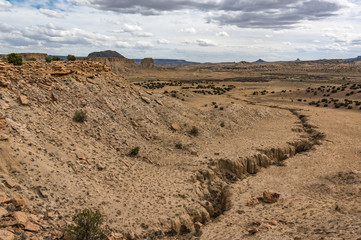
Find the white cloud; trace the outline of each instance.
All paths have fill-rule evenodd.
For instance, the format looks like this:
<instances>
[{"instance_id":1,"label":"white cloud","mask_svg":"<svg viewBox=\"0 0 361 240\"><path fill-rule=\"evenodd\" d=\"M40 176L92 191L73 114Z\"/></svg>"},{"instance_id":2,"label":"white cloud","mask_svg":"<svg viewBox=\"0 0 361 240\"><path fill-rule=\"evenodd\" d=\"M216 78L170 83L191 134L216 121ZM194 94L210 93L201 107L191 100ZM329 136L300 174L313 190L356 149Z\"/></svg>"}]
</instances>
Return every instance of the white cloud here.
<instances>
[{"instance_id":1,"label":"white cloud","mask_svg":"<svg viewBox=\"0 0 361 240\"><path fill-rule=\"evenodd\" d=\"M4 0L0 0L0 11L5 11L12 7L12 4L9 2Z\"/></svg>"},{"instance_id":2,"label":"white cloud","mask_svg":"<svg viewBox=\"0 0 361 240\"><path fill-rule=\"evenodd\" d=\"M156 43L161 44L169 44L170 42L166 39L160 39L156 41L158 42Z\"/></svg>"},{"instance_id":3,"label":"white cloud","mask_svg":"<svg viewBox=\"0 0 361 240\"><path fill-rule=\"evenodd\" d=\"M16 29L12 26L8 24L0 23L0 32L5 32L3 33L11 32Z\"/></svg>"},{"instance_id":4,"label":"white cloud","mask_svg":"<svg viewBox=\"0 0 361 240\"><path fill-rule=\"evenodd\" d=\"M141 48L149 48L153 47L153 44L149 42L141 41L137 41L135 45L136 47Z\"/></svg>"},{"instance_id":5,"label":"white cloud","mask_svg":"<svg viewBox=\"0 0 361 240\"><path fill-rule=\"evenodd\" d=\"M126 24L124 24L124 26L122 30L125 32L129 32L129 33L141 31L143 30L140 26L136 25Z\"/></svg>"},{"instance_id":6,"label":"white cloud","mask_svg":"<svg viewBox=\"0 0 361 240\"><path fill-rule=\"evenodd\" d=\"M218 32L216 35L216 36L223 37L229 37L229 34L227 32L223 31L222 32Z\"/></svg>"},{"instance_id":7,"label":"white cloud","mask_svg":"<svg viewBox=\"0 0 361 240\"><path fill-rule=\"evenodd\" d=\"M48 9L45 9L41 8L40 7L39 12L49 17L54 18L64 18L64 15L60 12Z\"/></svg>"},{"instance_id":8,"label":"white cloud","mask_svg":"<svg viewBox=\"0 0 361 240\"><path fill-rule=\"evenodd\" d=\"M123 48L129 48L133 46L127 42L121 41L117 41L116 43L116 47Z\"/></svg>"},{"instance_id":9,"label":"white cloud","mask_svg":"<svg viewBox=\"0 0 361 240\"><path fill-rule=\"evenodd\" d=\"M200 46L216 46L217 44L211 40L207 39L200 39L196 40L196 43Z\"/></svg>"},{"instance_id":10,"label":"white cloud","mask_svg":"<svg viewBox=\"0 0 361 240\"><path fill-rule=\"evenodd\" d=\"M183 32L194 34L198 32L197 31L195 28L191 27L192 28L186 28L182 29L182 33Z\"/></svg>"}]
</instances>

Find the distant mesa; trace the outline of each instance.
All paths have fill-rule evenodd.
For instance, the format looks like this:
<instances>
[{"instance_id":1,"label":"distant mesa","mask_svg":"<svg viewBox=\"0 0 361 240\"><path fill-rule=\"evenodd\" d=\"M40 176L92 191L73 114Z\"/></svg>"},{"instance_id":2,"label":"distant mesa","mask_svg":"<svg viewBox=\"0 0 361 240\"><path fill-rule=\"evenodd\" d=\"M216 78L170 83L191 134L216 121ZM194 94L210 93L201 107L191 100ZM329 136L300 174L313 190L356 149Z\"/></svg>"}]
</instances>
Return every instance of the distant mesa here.
<instances>
[{"instance_id":1,"label":"distant mesa","mask_svg":"<svg viewBox=\"0 0 361 240\"><path fill-rule=\"evenodd\" d=\"M259 60L255 61L255 63L262 63L267 62L261 59L257 59Z\"/></svg>"},{"instance_id":2,"label":"distant mesa","mask_svg":"<svg viewBox=\"0 0 361 240\"><path fill-rule=\"evenodd\" d=\"M140 66L143 68L153 68L154 66L154 60L151 58L145 58L141 60Z\"/></svg>"},{"instance_id":3,"label":"distant mesa","mask_svg":"<svg viewBox=\"0 0 361 240\"><path fill-rule=\"evenodd\" d=\"M107 51L93 52L88 55L88 57L99 57L116 58L125 58L124 56L115 51L109 50L105 50Z\"/></svg>"},{"instance_id":4,"label":"distant mesa","mask_svg":"<svg viewBox=\"0 0 361 240\"><path fill-rule=\"evenodd\" d=\"M294 61L298 62L302 61L298 58Z\"/></svg>"},{"instance_id":5,"label":"distant mesa","mask_svg":"<svg viewBox=\"0 0 361 240\"><path fill-rule=\"evenodd\" d=\"M361 56L359 56L355 58L346 59L346 60L351 61L361 61Z\"/></svg>"}]
</instances>

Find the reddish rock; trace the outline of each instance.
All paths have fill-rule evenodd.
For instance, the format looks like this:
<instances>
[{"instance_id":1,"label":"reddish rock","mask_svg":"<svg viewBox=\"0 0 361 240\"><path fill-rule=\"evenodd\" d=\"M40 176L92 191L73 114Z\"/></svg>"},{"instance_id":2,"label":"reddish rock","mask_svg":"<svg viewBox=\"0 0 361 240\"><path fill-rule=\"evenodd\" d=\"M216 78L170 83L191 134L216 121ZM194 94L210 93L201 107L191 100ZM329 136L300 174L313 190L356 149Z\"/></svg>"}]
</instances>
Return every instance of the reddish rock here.
<instances>
[{"instance_id":1,"label":"reddish rock","mask_svg":"<svg viewBox=\"0 0 361 240\"><path fill-rule=\"evenodd\" d=\"M263 192L263 201L267 203L274 203L278 201L280 196L281 195L272 190L268 190Z\"/></svg>"},{"instance_id":2,"label":"reddish rock","mask_svg":"<svg viewBox=\"0 0 361 240\"><path fill-rule=\"evenodd\" d=\"M14 240L15 238L15 237L13 233L9 231L4 229L0 229L0 239L3 240Z\"/></svg>"},{"instance_id":3,"label":"reddish rock","mask_svg":"<svg viewBox=\"0 0 361 240\"><path fill-rule=\"evenodd\" d=\"M79 152L77 153L76 154L77 158L80 160L86 160L86 155L85 157L84 153Z\"/></svg>"},{"instance_id":4,"label":"reddish rock","mask_svg":"<svg viewBox=\"0 0 361 240\"><path fill-rule=\"evenodd\" d=\"M24 105L28 105L29 103L29 102L26 96L22 95L20 95L19 98L21 104Z\"/></svg>"},{"instance_id":5,"label":"reddish rock","mask_svg":"<svg viewBox=\"0 0 361 240\"><path fill-rule=\"evenodd\" d=\"M40 226L29 221L28 221L26 225L25 226L24 230L32 232L38 232L42 229L41 228Z\"/></svg>"},{"instance_id":6,"label":"reddish rock","mask_svg":"<svg viewBox=\"0 0 361 240\"><path fill-rule=\"evenodd\" d=\"M171 125L171 129L175 131L179 131L180 129L180 128L179 124L175 123L174 123L172 124Z\"/></svg>"},{"instance_id":7,"label":"reddish rock","mask_svg":"<svg viewBox=\"0 0 361 240\"><path fill-rule=\"evenodd\" d=\"M8 212L5 208L1 207L0 208L0 218L1 218L7 214L8 214Z\"/></svg>"},{"instance_id":8,"label":"reddish rock","mask_svg":"<svg viewBox=\"0 0 361 240\"><path fill-rule=\"evenodd\" d=\"M155 99L155 102L162 106L163 106L163 105L162 101L161 101L157 99Z\"/></svg>"},{"instance_id":9,"label":"reddish rock","mask_svg":"<svg viewBox=\"0 0 361 240\"><path fill-rule=\"evenodd\" d=\"M15 218L16 222L17 225L21 225L25 227L27 224L29 220L26 214L27 213L17 211L17 212L14 213L13 216Z\"/></svg>"},{"instance_id":10,"label":"reddish rock","mask_svg":"<svg viewBox=\"0 0 361 240\"><path fill-rule=\"evenodd\" d=\"M247 206L254 206L258 204L259 204L259 200L255 198L252 198L252 199L248 201Z\"/></svg>"},{"instance_id":11,"label":"reddish rock","mask_svg":"<svg viewBox=\"0 0 361 240\"><path fill-rule=\"evenodd\" d=\"M151 100L149 98L142 96L141 99L148 104L152 103L151 102Z\"/></svg>"},{"instance_id":12,"label":"reddish rock","mask_svg":"<svg viewBox=\"0 0 361 240\"><path fill-rule=\"evenodd\" d=\"M10 180L5 180L4 183L7 187L11 189L12 188L16 187L18 185Z\"/></svg>"},{"instance_id":13,"label":"reddish rock","mask_svg":"<svg viewBox=\"0 0 361 240\"><path fill-rule=\"evenodd\" d=\"M100 170L104 170L105 168L99 161L96 165L97 169Z\"/></svg>"},{"instance_id":14,"label":"reddish rock","mask_svg":"<svg viewBox=\"0 0 361 240\"><path fill-rule=\"evenodd\" d=\"M13 204L16 207L20 207L22 208L26 206L26 202L24 198L20 196L13 198L9 200L8 201L8 202Z\"/></svg>"}]
</instances>

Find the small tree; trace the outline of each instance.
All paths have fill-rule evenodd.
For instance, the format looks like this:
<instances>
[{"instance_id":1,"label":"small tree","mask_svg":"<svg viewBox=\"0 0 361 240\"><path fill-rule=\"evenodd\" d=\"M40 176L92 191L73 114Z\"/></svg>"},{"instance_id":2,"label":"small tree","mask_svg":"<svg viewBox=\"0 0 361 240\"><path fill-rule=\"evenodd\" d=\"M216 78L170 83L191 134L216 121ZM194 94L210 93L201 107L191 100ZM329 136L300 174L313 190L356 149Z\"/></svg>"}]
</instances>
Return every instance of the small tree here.
<instances>
[{"instance_id":1,"label":"small tree","mask_svg":"<svg viewBox=\"0 0 361 240\"><path fill-rule=\"evenodd\" d=\"M76 59L77 58L73 55L68 54L70 55L67 56L67 60L70 61L75 61Z\"/></svg>"},{"instance_id":2,"label":"small tree","mask_svg":"<svg viewBox=\"0 0 361 240\"><path fill-rule=\"evenodd\" d=\"M48 64L49 63L53 60L49 57L46 57L45 60Z\"/></svg>"},{"instance_id":3,"label":"small tree","mask_svg":"<svg viewBox=\"0 0 361 240\"><path fill-rule=\"evenodd\" d=\"M74 121L77 122L84 122L87 118L87 111L83 110L77 110L74 115L73 118Z\"/></svg>"},{"instance_id":4,"label":"small tree","mask_svg":"<svg viewBox=\"0 0 361 240\"><path fill-rule=\"evenodd\" d=\"M52 56L52 60L55 61L62 61L62 59L60 57L56 56Z\"/></svg>"},{"instance_id":5,"label":"small tree","mask_svg":"<svg viewBox=\"0 0 361 240\"><path fill-rule=\"evenodd\" d=\"M8 62L13 64L16 65L22 65L23 61L21 56L15 53L12 53L8 55L7 60Z\"/></svg>"},{"instance_id":6,"label":"small tree","mask_svg":"<svg viewBox=\"0 0 361 240\"><path fill-rule=\"evenodd\" d=\"M85 210L76 210L74 217L73 215L73 220L74 224L68 227L68 232L74 240L108 240L107 236L109 233L107 226L103 226L104 219L99 210L83 209Z\"/></svg>"},{"instance_id":7,"label":"small tree","mask_svg":"<svg viewBox=\"0 0 361 240\"><path fill-rule=\"evenodd\" d=\"M136 147L132 149L131 150L129 154L130 156L134 156L138 155L140 148L141 147L136 146L138 147Z\"/></svg>"}]
</instances>

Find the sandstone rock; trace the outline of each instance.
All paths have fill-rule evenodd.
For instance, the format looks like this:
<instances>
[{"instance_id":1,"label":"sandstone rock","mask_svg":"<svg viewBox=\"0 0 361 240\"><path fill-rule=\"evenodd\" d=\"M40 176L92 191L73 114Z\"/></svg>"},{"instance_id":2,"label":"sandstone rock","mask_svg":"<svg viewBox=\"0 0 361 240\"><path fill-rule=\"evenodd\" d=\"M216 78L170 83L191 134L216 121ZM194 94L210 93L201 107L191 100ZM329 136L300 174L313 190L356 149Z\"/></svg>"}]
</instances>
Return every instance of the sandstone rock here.
<instances>
[{"instance_id":1,"label":"sandstone rock","mask_svg":"<svg viewBox=\"0 0 361 240\"><path fill-rule=\"evenodd\" d=\"M50 212L46 212L44 216L44 220L54 219L55 218L54 213Z\"/></svg>"},{"instance_id":2,"label":"sandstone rock","mask_svg":"<svg viewBox=\"0 0 361 240\"><path fill-rule=\"evenodd\" d=\"M24 230L32 232L38 232L42 229L41 228L40 226L29 221L28 221L24 228Z\"/></svg>"},{"instance_id":3,"label":"sandstone rock","mask_svg":"<svg viewBox=\"0 0 361 240\"><path fill-rule=\"evenodd\" d=\"M28 105L29 103L29 102L26 96L22 95L20 95L19 98L21 104L24 105Z\"/></svg>"},{"instance_id":4,"label":"sandstone rock","mask_svg":"<svg viewBox=\"0 0 361 240\"><path fill-rule=\"evenodd\" d=\"M247 206L254 206L258 204L259 204L259 200L255 198L253 198L247 202Z\"/></svg>"},{"instance_id":5,"label":"sandstone rock","mask_svg":"<svg viewBox=\"0 0 361 240\"><path fill-rule=\"evenodd\" d=\"M179 124L175 123L174 123L172 124L171 125L171 129L175 131L179 131L180 129L180 128Z\"/></svg>"},{"instance_id":6,"label":"sandstone rock","mask_svg":"<svg viewBox=\"0 0 361 240\"><path fill-rule=\"evenodd\" d=\"M274 203L278 201L280 196L281 195L272 190L268 190L263 192L263 201L267 203Z\"/></svg>"},{"instance_id":7,"label":"sandstone rock","mask_svg":"<svg viewBox=\"0 0 361 240\"><path fill-rule=\"evenodd\" d=\"M155 102L162 106L163 106L163 105L162 101L161 101L157 99L155 99Z\"/></svg>"},{"instance_id":8,"label":"sandstone rock","mask_svg":"<svg viewBox=\"0 0 361 240\"><path fill-rule=\"evenodd\" d=\"M10 180L4 180L4 184L9 188L11 188L9 189L13 188L17 186L17 184Z\"/></svg>"},{"instance_id":9,"label":"sandstone rock","mask_svg":"<svg viewBox=\"0 0 361 240\"><path fill-rule=\"evenodd\" d=\"M8 212L5 208L1 207L0 208L0 218L1 218L7 214L8 214Z\"/></svg>"},{"instance_id":10,"label":"sandstone rock","mask_svg":"<svg viewBox=\"0 0 361 240\"><path fill-rule=\"evenodd\" d=\"M51 98L53 101L57 101L58 99L57 95L53 92L51 94Z\"/></svg>"},{"instance_id":11,"label":"sandstone rock","mask_svg":"<svg viewBox=\"0 0 361 240\"><path fill-rule=\"evenodd\" d=\"M0 79L0 87L5 87L3 88L8 87L9 84L10 83L5 80L4 79Z\"/></svg>"},{"instance_id":12,"label":"sandstone rock","mask_svg":"<svg viewBox=\"0 0 361 240\"><path fill-rule=\"evenodd\" d=\"M20 196L18 196L16 197L11 199L6 202L8 203L12 203L15 207L19 207L22 208L26 206L27 204L24 198Z\"/></svg>"},{"instance_id":13,"label":"sandstone rock","mask_svg":"<svg viewBox=\"0 0 361 240\"><path fill-rule=\"evenodd\" d=\"M145 58L141 60L140 66L143 68L153 68L154 66L154 60L151 58Z\"/></svg>"},{"instance_id":14,"label":"sandstone rock","mask_svg":"<svg viewBox=\"0 0 361 240\"><path fill-rule=\"evenodd\" d=\"M201 229L203 226L203 224L199 222L196 222L194 225L194 226L196 233L197 238L198 237L202 235L202 230Z\"/></svg>"},{"instance_id":15,"label":"sandstone rock","mask_svg":"<svg viewBox=\"0 0 361 240\"><path fill-rule=\"evenodd\" d=\"M255 235L253 234L255 234L260 230L256 227L252 227L248 229L249 234Z\"/></svg>"},{"instance_id":16,"label":"sandstone rock","mask_svg":"<svg viewBox=\"0 0 361 240\"><path fill-rule=\"evenodd\" d=\"M148 104L152 103L151 102L151 100L149 98L142 96L141 99Z\"/></svg>"},{"instance_id":17,"label":"sandstone rock","mask_svg":"<svg viewBox=\"0 0 361 240\"><path fill-rule=\"evenodd\" d=\"M14 240L15 238L14 234L11 232L5 229L0 229L0 239L3 240Z\"/></svg>"},{"instance_id":18,"label":"sandstone rock","mask_svg":"<svg viewBox=\"0 0 361 240\"><path fill-rule=\"evenodd\" d=\"M86 156L83 154L85 153L79 152L77 153L76 154L77 158L80 160L86 160Z\"/></svg>"},{"instance_id":19,"label":"sandstone rock","mask_svg":"<svg viewBox=\"0 0 361 240\"><path fill-rule=\"evenodd\" d=\"M18 211L13 214L14 219L15 218L17 226L18 225L22 225L24 227L26 226L29 220L26 214L26 213Z\"/></svg>"},{"instance_id":20,"label":"sandstone rock","mask_svg":"<svg viewBox=\"0 0 361 240\"><path fill-rule=\"evenodd\" d=\"M95 164L97 165L96 166L99 171L100 169L100 171L105 169L105 166L103 165L99 162Z\"/></svg>"}]
</instances>

